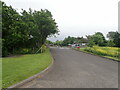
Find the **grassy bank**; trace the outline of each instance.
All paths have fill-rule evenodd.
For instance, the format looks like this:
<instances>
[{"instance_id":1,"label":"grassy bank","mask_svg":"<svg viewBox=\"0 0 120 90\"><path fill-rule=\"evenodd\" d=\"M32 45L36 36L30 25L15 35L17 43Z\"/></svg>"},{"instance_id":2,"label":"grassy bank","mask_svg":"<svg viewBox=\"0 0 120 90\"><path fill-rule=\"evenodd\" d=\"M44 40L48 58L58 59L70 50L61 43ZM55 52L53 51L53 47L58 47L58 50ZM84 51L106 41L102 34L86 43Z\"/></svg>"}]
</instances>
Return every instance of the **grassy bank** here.
<instances>
[{"instance_id":1,"label":"grassy bank","mask_svg":"<svg viewBox=\"0 0 120 90\"><path fill-rule=\"evenodd\" d=\"M4 88L8 87L21 81L28 78L28 77L33 76L33 75L38 73L42 71L46 68L51 64L52 60L49 50L48 48L44 53L38 54L30 54L17 57L13 57L5 58L2 59L2 67L3 71L2 78L3 79L2 86Z\"/></svg>"},{"instance_id":2,"label":"grassy bank","mask_svg":"<svg viewBox=\"0 0 120 90\"><path fill-rule=\"evenodd\" d=\"M0 57L0 90L2 89L2 59Z\"/></svg>"},{"instance_id":3,"label":"grassy bank","mask_svg":"<svg viewBox=\"0 0 120 90\"><path fill-rule=\"evenodd\" d=\"M120 58L119 54L120 56L120 48L114 47L102 47L95 46L91 47L81 48L78 50L87 52L92 53L94 53L92 54L103 56L111 59L118 60L120 61L119 57Z\"/></svg>"}]
</instances>

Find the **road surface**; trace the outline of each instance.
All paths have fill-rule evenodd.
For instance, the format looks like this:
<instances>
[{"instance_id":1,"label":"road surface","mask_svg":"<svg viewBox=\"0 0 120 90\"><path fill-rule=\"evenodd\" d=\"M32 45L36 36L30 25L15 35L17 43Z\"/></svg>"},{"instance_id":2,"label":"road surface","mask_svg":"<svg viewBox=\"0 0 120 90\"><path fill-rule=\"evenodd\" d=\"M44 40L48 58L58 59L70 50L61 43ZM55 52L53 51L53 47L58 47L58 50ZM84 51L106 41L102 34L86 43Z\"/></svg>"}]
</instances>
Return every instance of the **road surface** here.
<instances>
[{"instance_id":1,"label":"road surface","mask_svg":"<svg viewBox=\"0 0 120 90\"><path fill-rule=\"evenodd\" d=\"M118 62L117 62L99 57L77 51L67 48L65 48L51 47L51 52L55 60L53 68L48 74L41 78L36 79L29 83L28 83L21 87L22 88L118 88Z\"/></svg>"}]
</instances>

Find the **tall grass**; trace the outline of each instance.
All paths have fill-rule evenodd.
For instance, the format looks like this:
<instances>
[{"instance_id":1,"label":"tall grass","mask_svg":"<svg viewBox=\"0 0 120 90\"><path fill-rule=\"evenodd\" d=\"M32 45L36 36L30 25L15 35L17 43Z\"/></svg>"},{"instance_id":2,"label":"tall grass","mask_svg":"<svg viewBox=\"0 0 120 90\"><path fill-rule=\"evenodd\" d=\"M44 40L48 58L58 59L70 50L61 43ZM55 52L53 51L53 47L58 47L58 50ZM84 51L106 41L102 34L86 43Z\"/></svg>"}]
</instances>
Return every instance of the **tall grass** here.
<instances>
[{"instance_id":1,"label":"tall grass","mask_svg":"<svg viewBox=\"0 0 120 90\"><path fill-rule=\"evenodd\" d=\"M114 47L104 47L95 46L91 47L87 47L83 49L82 50L92 53L103 56L108 56L118 58L120 58L120 48Z\"/></svg>"}]
</instances>

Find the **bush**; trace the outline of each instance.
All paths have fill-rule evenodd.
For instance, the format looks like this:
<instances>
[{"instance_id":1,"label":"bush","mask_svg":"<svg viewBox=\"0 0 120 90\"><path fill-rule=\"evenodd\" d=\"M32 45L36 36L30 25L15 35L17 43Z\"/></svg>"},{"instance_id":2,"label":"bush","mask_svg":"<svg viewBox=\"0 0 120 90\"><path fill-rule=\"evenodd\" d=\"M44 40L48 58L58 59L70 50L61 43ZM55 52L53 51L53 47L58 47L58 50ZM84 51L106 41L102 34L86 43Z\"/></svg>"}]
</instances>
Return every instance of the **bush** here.
<instances>
[{"instance_id":1,"label":"bush","mask_svg":"<svg viewBox=\"0 0 120 90\"><path fill-rule=\"evenodd\" d=\"M41 53L45 51L47 48L45 45L42 45L41 49Z\"/></svg>"},{"instance_id":2,"label":"bush","mask_svg":"<svg viewBox=\"0 0 120 90\"><path fill-rule=\"evenodd\" d=\"M32 53L32 50L28 48L20 48L20 49L15 51L14 54L28 54Z\"/></svg>"}]
</instances>

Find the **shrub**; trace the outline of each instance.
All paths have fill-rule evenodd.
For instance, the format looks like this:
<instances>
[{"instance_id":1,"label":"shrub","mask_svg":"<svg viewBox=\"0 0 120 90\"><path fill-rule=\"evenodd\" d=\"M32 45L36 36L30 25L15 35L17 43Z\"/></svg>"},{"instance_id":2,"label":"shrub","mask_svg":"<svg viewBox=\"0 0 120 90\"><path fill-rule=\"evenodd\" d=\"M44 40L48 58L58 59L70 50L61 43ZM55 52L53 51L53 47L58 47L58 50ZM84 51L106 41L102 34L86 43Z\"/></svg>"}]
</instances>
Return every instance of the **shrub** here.
<instances>
[{"instance_id":1,"label":"shrub","mask_svg":"<svg viewBox=\"0 0 120 90\"><path fill-rule=\"evenodd\" d=\"M44 52L45 51L47 47L44 45L42 45L41 50L41 52Z\"/></svg>"},{"instance_id":2,"label":"shrub","mask_svg":"<svg viewBox=\"0 0 120 90\"><path fill-rule=\"evenodd\" d=\"M20 49L15 51L14 54L27 54L32 53L32 50L28 48L20 48Z\"/></svg>"}]
</instances>

